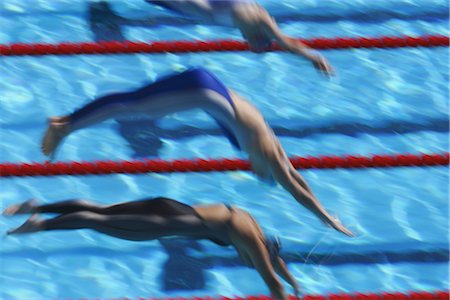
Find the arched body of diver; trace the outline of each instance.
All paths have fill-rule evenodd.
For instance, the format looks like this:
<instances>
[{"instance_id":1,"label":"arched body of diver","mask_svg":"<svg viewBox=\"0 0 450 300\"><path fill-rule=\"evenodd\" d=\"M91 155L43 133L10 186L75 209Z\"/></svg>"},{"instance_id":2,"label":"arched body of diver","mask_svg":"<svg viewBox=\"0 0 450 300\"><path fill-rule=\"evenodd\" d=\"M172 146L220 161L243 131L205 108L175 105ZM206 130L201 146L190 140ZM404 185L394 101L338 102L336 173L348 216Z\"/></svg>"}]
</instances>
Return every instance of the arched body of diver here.
<instances>
[{"instance_id":1,"label":"arched body of diver","mask_svg":"<svg viewBox=\"0 0 450 300\"><path fill-rule=\"evenodd\" d=\"M293 287L295 294L299 295L299 287L279 254L280 244L278 239L267 238L254 218L248 213L236 207L230 207L223 204L216 204L204 206L190 206L168 198L158 197L158 198L127 202L111 205L101 205L85 200L68 200L39 206L35 200L27 201L21 204L12 205L3 212L4 215L33 214L22 226L8 232L8 234L20 234L54 230L66 230L91 229L104 234L125 240L138 241L146 241L171 237L177 237L193 239L207 239L221 246L233 246L246 264L256 269L262 277L276 299L288 299L282 284L276 275L276 272ZM37 217L37 213L55 213L60 215L53 218L41 219Z\"/></svg>"},{"instance_id":2,"label":"arched body of diver","mask_svg":"<svg viewBox=\"0 0 450 300\"><path fill-rule=\"evenodd\" d=\"M61 140L74 131L111 119L119 118L123 116L144 114L151 118L160 118L172 113L195 109L201 109L213 117L218 123L232 144L247 153L254 173L263 181L279 183L301 204L311 211L326 224L347 235L352 236L351 232L325 210L304 179L294 168L272 130L256 107L234 92L227 88L211 73L204 69L196 68L179 74L168 76L135 91L104 96L97 99L71 114L61 117L50 118L50 123L42 143L42 149L45 155L53 155Z\"/></svg>"}]
</instances>

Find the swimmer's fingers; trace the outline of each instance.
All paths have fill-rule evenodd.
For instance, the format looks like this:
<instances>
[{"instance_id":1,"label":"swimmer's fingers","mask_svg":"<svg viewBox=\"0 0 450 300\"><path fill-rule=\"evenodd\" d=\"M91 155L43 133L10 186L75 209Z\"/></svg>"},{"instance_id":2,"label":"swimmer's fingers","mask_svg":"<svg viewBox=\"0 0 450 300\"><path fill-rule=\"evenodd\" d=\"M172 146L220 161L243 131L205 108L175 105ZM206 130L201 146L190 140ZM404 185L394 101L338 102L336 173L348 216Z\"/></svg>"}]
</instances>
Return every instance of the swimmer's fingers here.
<instances>
[{"instance_id":1,"label":"swimmer's fingers","mask_svg":"<svg viewBox=\"0 0 450 300\"><path fill-rule=\"evenodd\" d=\"M324 225L326 225L346 235L350 237L354 237L356 235L348 229L343 225L341 223L338 218L334 217L331 218L325 218L321 220L326 224Z\"/></svg>"},{"instance_id":2,"label":"swimmer's fingers","mask_svg":"<svg viewBox=\"0 0 450 300\"><path fill-rule=\"evenodd\" d=\"M49 163L54 163L56 155L56 151L52 151L54 152L49 152L51 153L47 154L48 158L46 162Z\"/></svg>"},{"instance_id":3,"label":"swimmer's fingers","mask_svg":"<svg viewBox=\"0 0 450 300\"><path fill-rule=\"evenodd\" d=\"M334 219L334 221L331 225L333 228L342 233L350 237L354 237L355 235L348 229L343 225L342 225L338 219Z\"/></svg>"},{"instance_id":4,"label":"swimmer's fingers","mask_svg":"<svg viewBox=\"0 0 450 300\"><path fill-rule=\"evenodd\" d=\"M344 234L350 237L354 237L355 236L354 233L349 230L342 225L341 225L337 228L335 228Z\"/></svg>"},{"instance_id":5,"label":"swimmer's fingers","mask_svg":"<svg viewBox=\"0 0 450 300\"><path fill-rule=\"evenodd\" d=\"M323 74L329 77L334 76L335 74L335 72L333 68L323 56L319 55L317 55L313 61L314 66Z\"/></svg>"}]
</instances>

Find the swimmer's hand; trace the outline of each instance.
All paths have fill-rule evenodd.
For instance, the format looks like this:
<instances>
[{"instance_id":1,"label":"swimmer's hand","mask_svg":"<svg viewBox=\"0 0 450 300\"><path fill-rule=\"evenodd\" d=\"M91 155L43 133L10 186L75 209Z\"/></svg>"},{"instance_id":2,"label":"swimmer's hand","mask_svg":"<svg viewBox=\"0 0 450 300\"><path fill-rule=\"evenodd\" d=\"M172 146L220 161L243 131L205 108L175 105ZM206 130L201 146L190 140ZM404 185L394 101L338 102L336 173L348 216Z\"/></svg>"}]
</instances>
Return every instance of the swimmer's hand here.
<instances>
[{"instance_id":1,"label":"swimmer's hand","mask_svg":"<svg viewBox=\"0 0 450 300\"><path fill-rule=\"evenodd\" d=\"M337 219L336 217L325 220L322 221L327 225L344 234L350 237L354 237L355 235L348 229L343 225L341 223L338 218Z\"/></svg>"},{"instance_id":2,"label":"swimmer's hand","mask_svg":"<svg viewBox=\"0 0 450 300\"><path fill-rule=\"evenodd\" d=\"M330 64L328 62L322 55L318 54L315 54L311 59L312 62L315 68L321 72L323 74L329 77L334 76L335 74L334 70Z\"/></svg>"},{"instance_id":3,"label":"swimmer's hand","mask_svg":"<svg viewBox=\"0 0 450 300\"><path fill-rule=\"evenodd\" d=\"M333 228L350 237L354 237L355 236L354 233L349 230L341 224L338 224L338 226L333 226Z\"/></svg>"},{"instance_id":4,"label":"swimmer's hand","mask_svg":"<svg viewBox=\"0 0 450 300\"><path fill-rule=\"evenodd\" d=\"M301 295L300 289L298 285L297 284L294 288L294 294L296 299L301 300L303 297Z\"/></svg>"}]
</instances>

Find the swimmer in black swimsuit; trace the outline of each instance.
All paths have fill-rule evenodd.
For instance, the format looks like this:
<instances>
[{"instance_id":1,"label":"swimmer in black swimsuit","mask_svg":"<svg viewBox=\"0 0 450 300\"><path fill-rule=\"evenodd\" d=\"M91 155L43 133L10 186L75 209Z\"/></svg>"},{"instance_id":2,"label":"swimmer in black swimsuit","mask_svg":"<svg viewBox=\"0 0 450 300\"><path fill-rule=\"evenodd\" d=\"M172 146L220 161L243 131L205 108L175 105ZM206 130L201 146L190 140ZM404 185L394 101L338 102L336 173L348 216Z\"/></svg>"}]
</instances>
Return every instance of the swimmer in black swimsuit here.
<instances>
[{"instance_id":1,"label":"swimmer in black swimsuit","mask_svg":"<svg viewBox=\"0 0 450 300\"><path fill-rule=\"evenodd\" d=\"M196 239L207 239L221 246L233 246L246 264L257 269L275 298L284 300L288 299L281 282L276 275L276 272L293 287L295 294L299 295L299 287L294 278L290 273L279 254L280 244L276 239L270 239L265 236L258 224L250 214L241 209L220 204L204 206L190 206L171 199L159 197L158 198L127 202L105 206L82 200L71 200L43 205L38 205L35 200L28 201L8 207L3 213L4 215L33 214L24 224L13 230L8 231L8 235L54 230L64 230L91 229L104 234L125 240L136 241L145 241L173 237L180 237ZM60 215L49 219L41 219L37 218L37 213L55 213Z\"/></svg>"},{"instance_id":2,"label":"swimmer in black swimsuit","mask_svg":"<svg viewBox=\"0 0 450 300\"><path fill-rule=\"evenodd\" d=\"M195 109L201 109L213 117L222 129L225 135L235 147L247 153L254 173L263 181L281 184L297 201L311 211L326 224L351 237L352 233L326 211L303 178L292 165L274 133L257 108L236 93L226 87L211 73L204 69L196 68L176 75L168 76L135 91L104 96L97 99L71 114L66 116L50 118L50 123L42 143L42 150L44 154L53 156L58 146L64 137L77 130L111 119L119 118L123 116L143 114L151 118L160 118L172 113Z\"/></svg>"}]
</instances>

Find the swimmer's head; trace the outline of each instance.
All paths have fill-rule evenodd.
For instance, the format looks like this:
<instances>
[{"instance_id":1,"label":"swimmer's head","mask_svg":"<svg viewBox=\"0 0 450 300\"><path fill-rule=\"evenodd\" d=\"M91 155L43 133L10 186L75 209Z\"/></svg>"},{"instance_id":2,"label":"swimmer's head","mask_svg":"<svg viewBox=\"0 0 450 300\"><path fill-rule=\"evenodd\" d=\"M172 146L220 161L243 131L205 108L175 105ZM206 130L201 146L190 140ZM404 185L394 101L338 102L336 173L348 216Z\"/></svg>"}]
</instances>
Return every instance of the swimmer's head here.
<instances>
[{"instance_id":1,"label":"swimmer's head","mask_svg":"<svg viewBox=\"0 0 450 300\"><path fill-rule=\"evenodd\" d=\"M267 237L266 239L266 243L267 249L269 253L271 261L279 257L279 253L281 249L281 242L278 236Z\"/></svg>"},{"instance_id":2,"label":"swimmer's head","mask_svg":"<svg viewBox=\"0 0 450 300\"><path fill-rule=\"evenodd\" d=\"M243 25L240 29L243 36L247 42L251 51L257 53L265 52L266 51L270 49L272 44L272 38L258 28L252 27L246 27L246 25Z\"/></svg>"},{"instance_id":3,"label":"swimmer's head","mask_svg":"<svg viewBox=\"0 0 450 300\"><path fill-rule=\"evenodd\" d=\"M271 49L272 41L269 39L265 38L262 38L253 40L248 39L248 41L250 50L255 53L260 53L265 52Z\"/></svg>"},{"instance_id":4,"label":"swimmer's head","mask_svg":"<svg viewBox=\"0 0 450 300\"><path fill-rule=\"evenodd\" d=\"M250 4L246 3L245 5L238 5L233 8L233 17L235 25L238 27L246 41L248 42L250 50L257 53L264 52L270 50L272 44L273 36L270 29L274 20L264 8L254 3Z\"/></svg>"}]
</instances>

